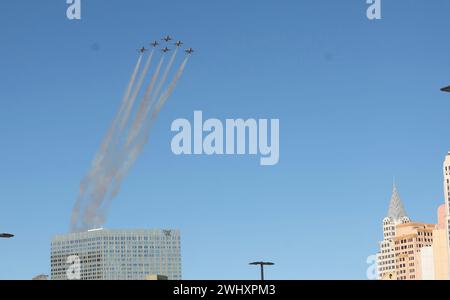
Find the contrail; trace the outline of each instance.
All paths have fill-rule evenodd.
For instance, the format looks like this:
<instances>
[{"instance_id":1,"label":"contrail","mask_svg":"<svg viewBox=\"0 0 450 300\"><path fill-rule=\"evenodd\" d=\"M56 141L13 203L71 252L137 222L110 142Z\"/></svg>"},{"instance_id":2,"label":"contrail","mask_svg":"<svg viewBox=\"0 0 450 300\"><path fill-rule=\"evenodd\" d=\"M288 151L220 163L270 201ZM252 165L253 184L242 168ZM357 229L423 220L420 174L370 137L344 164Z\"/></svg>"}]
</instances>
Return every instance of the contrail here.
<instances>
[{"instance_id":1,"label":"contrail","mask_svg":"<svg viewBox=\"0 0 450 300\"><path fill-rule=\"evenodd\" d=\"M149 136L150 130L156 117L160 110L167 100L173 91L175 87L177 82L182 75L188 60L188 57L186 57L181 65L178 70L172 81L167 88L162 94L159 98L151 119L147 121L147 125L144 129L142 133L142 137L140 140L129 153L130 154L128 158L125 162L124 166L119 172L118 181L120 186L121 179L127 174L129 169L133 164L143 147L147 143Z\"/></svg>"},{"instance_id":2,"label":"contrail","mask_svg":"<svg viewBox=\"0 0 450 300\"><path fill-rule=\"evenodd\" d=\"M166 80L174 61L177 54L178 47L174 52L168 64L167 65L162 77L159 82L158 86L146 107L143 107L144 113L142 117L137 125L141 129L145 122L148 114L154 103L162 87ZM122 171L123 175L118 178L121 179L127 172L129 168L134 162L141 150L143 146L146 142L141 142L131 151L129 157L132 157L126 161L124 171ZM183 71L187 61L187 57L186 57L176 75L173 81L169 86L170 91L168 93L167 89L160 97L158 101L159 103L162 96L167 94L167 98L172 90L178 79L181 75ZM127 143L127 147L136 138L139 132L136 133L132 137L130 134L130 139ZM146 133L146 131L143 132Z\"/></svg>"},{"instance_id":3,"label":"contrail","mask_svg":"<svg viewBox=\"0 0 450 300\"><path fill-rule=\"evenodd\" d=\"M133 85L134 87L134 82L138 73L142 61L143 55L141 55L143 54L139 55L138 61L133 73L132 77L130 81L125 94L123 98L122 104L118 112L118 115L121 115L127 103L131 93L132 89Z\"/></svg>"},{"instance_id":4,"label":"contrail","mask_svg":"<svg viewBox=\"0 0 450 300\"><path fill-rule=\"evenodd\" d=\"M145 92L139 108L137 112L137 115L132 125L122 153L122 156L116 160L121 162L126 166L121 168L126 170L126 172L117 170L118 174L114 177L112 191L110 195L106 201L105 206L108 206L111 201L117 194L120 189L121 181L137 157L143 145L138 146L140 150L137 150L135 146L134 149L129 149L134 140L138 137L142 127L146 120L148 113L154 101L153 99L157 97L162 86L166 80L175 59L177 52L175 50L166 67L155 91L153 92L154 86L159 75L160 69L163 63L165 55L163 54L155 72ZM135 157L131 162L127 157Z\"/></svg>"},{"instance_id":5,"label":"contrail","mask_svg":"<svg viewBox=\"0 0 450 300\"><path fill-rule=\"evenodd\" d=\"M161 67L164 61L164 54L161 58L148 86L141 101L136 117L131 127L126 143L126 147L128 148L130 144L137 134L140 127L145 118L145 112L150 104L148 103L151 99L150 96L156 81L159 75Z\"/></svg>"},{"instance_id":6,"label":"contrail","mask_svg":"<svg viewBox=\"0 0 450 300\"><path fill-rule=\"evenodd\" d=\"M143 55L141 54L139 57L128 85L124 96L122 100L121 105L113 121L103 142L100 150L94 162L98 162L102 159L101 154L104 153L109 146L112 138L114 134L117 124L120 120L124 110L127 107L131 93L133 87L138 73L142 62Z\"/></svg>"},{"instance_id":7,"label":"contrail","mask_svg":"<svg viewBox=\"0 0 450 300\"><path fill-rule=\"evenodd\" d=\"M148 58L143 71L141 73L140 77L132 95L126 106L123 118L122 118L120 126L120 130L123 131L130 114L130 112L138 95L138 94L141 89L142 85L147 73L152 60L153 54L153 49Z\"/></svg>"},{"instance_id":8,"label":"contrail","mask_svg":"<svg viewBox=\"0 0 450 300\"><path fill-rule=\"evenodd\" d=\"M157 88L154 93L152 98L156 98L158 95L162 87L166 80L172 66L178 51L178 48L176 48L168 64L167 65L162 77L158 84Z\"/></svg>"},{"instance_id":9,"label":"contrail","mask_svg":"<svg viewBox=\"0 0 450 300\"><path fill-rule=\"evenodd\" d=\"M95 223L94 219L96 216L98 209L102 206L102 202L108 193L109 190L122 159L121 154L120 144L115 145L114 149L110 149L109 161L106 162L104 173L99 175L91 194L91 200L86 210L84 223ZM120 131L115 133L120 137L128 120L136 99L141 89L146 76L150 67L154 52L152 50L140 75L137 83L133 90L131 96L122 110L123 114L122 118L119 120L120 124ZM159 73L159 65L157 73ZM121 142L119 140L115 142Z\"/></svg>"},{"instance_id":10,"label":"contrail","mask_svg":"<svg viewBox=\"0 0 450 300\"><path fill-rule=\"evenodd\" d=\"M149 112L152 108L159 94L162 87L167 79L168 75L170 71L177 54L178 50L178 48L177 48L172 55L170 60L167 65L160 80L159 79L158 85L155 91L153 92L151 97L147 99L145 108L143 108L143 114L140 116L139 123L136 124L137 129L133 131L133 135L128 136L130 137L128 141L127 142L127 146L129 146L133 141L136 137L138 132L140 132L141 129L144 124L146 119Z\"/></svg>"},{"instance_id":11,"label":"contrail","mask_svg":"<svg viewBox=\"0 0 450 300\"><path fill-rule=\"evenodd\" d=\"M83 224L87 227L94 225L97 227L102 224L98 222L98 215L99 211L111 188L111 185L118 171L119 165L113 165L112 170L103 174L97 180L96 184L93 188L91 194L91 200L85 209L85 213L82 220Z\"/></svg>"},{"instance_id":12,"label":"contrail","mask_svg":"<svg viewBox=\"0 0 450 300\"><path fill-rule=\"evenodd\" d=\"M158 110L152 114L152 118L149 119L145 118L141 121L140 128L145 124L145 127L133 136L130 135L133 141L127 141L127 147L136 139L139 138L138 142L129 150L127 149L126 157L121 168L114 179L113 187L110 196L105 203L103 215L106 215L106 211L108 210L111 200L118 194L123 178L128 174L129 170L136 160L149 138L150 130L156 118L156 116L171 94L177 82L183 73L188 60L187 56L182 63L172 81L166 90L162 93L158 99L156 109ZM168 68L166 68L165 77L167 77ZM153 102L157 95L154 94ZM148 114L148 110L147 110L146 114ZM146 108L150 109L150 107Z\"/></svg>"},{"instance_id":13,"label":"contrail","mask_svg":"<svg viewBox=\"0 0 450 300\"><path fill-rule=\"evenodd\" d=\"M153 52L152 51L139 77L138 82L134 88L132 93L127 91L127 96L131 96L121 109L124 114L119 115L120 129L112 131L112 135L118 135L119 140L116 141L112 148L106 149L106 154L105 162L100 167L103 171L95 173L95 180L94 180L90 195L90 200L85 209L85 213L82 217L82 224L93 224L97 225L94 218L98 217L98 212L101 208L104 200L108 193L114 183L114 180L122 162L127 154L123 153L128 150L123 148L120 144L120 138L123 134L124 128L127 122L135 101L138 95L152 60ZM164 58L162 57L147 89L144 95L149 95L158 76ZM139 109L137 114L142 114ZM135 74L133 81L135 80L136 76ZM116 129L117 125L112 129Z\"/></svg>"},{"instance_id":14,"label":"contrail","mask_svg":"<svg viewBox=\"0 0 450 300\"><path fill-rule=\"evenodd\" d=\"M167 89L160 97L157 103L152 115L152 119L156 118L160 110L167 100L172 92L177 82L183 73L189 57L186 57L180 67L175 76L173 80L170 84Z\"/></svg>"},{"instance_id":15,"label":"contrail","mask_svg":"<svg viewBox=\"0 0 450 300\"><path fill-rule=\"evenodd\" d=\"M116 128L118 124L121 120L124 109L127 107L130 100L130 96L137 76L142 62L143 55L141 54L139 57L131 78L124 96L120 107L106 135L99 151L98 151L93 163L93 167L91 167L91 176L95 175L98 171L101 166L100 164L104 162L105 156L109 150L112 141L117 133ZM148 70L148 62L146 67Z\"/></svg>"},{"instance_id":16,"label":"contrail","mask_svg":"<svg viewBox=\"0 0 450 300\"><path fill-rule=\"evenodd\" d=\"M143 56L140 54L119 109L91 165L90 170L80 184L80 190L72 212L71 221L71 231L85 230L104 224L111 201L118 195L122 181L148 141L150 130L159 112L171 94L177 82L181 76L188 61L187 56L183 61L166 90L160 94L161 90L165 83L176 57L178 49L175 49L161 76L160 72L166 55L161 56L160 60L143 95L140 103L136 111L136 115L129 126L130 115L134 113L135 102L141 91L145 79L150 67L154 52L150 54L142 70L140 72Z\"/></svg>"},{"instance_id":17,"label":"contrail","mask_svg":"<svg viewBox=\"0 0 450 300\"><path fill-rule=\"evenodd\" d=\"M81 181L80 186L79 193L77 198L72 212L71 221L71 231L75 230L78 218L79 220L80 211L82 208L82 203L85 198L86 191L90 187L90 183L93 177L97 175L104 160L106 154L109 147L115 131L115 128L126 105L136 78L140 68L142 60L142 54L138 58L138 59L131 77L125 93L122 100L121 105L104 139L91 164L90 170L83 180Z\"/></svg>"}]
</instances>

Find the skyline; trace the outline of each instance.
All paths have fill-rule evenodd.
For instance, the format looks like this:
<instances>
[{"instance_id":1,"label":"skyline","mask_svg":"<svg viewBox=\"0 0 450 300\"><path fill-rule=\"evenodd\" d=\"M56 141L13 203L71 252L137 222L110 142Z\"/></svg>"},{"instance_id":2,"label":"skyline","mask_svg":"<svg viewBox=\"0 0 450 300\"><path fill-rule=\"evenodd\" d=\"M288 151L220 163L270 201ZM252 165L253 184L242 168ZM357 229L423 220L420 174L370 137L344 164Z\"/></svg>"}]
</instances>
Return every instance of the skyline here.
<instances>
[{"instance_id":1,"label":"skyline","mask_svg":"<svg viewBox=\"0 0 450 300\"><path fill-rule=\"evenodd\" d=\"M340 3L330 1L287 1L282 5L268 1L213 3L205 1L164 3L136 0L129 4L104 0L85 4L82 21L67 21L65 14L66 3L39 3L5 2L0 7L0 65L1 98L0 125L3 141L2 154L0 232L11 232L17 236L9 240L0 239L0 279L28 279L38 274L49 274L50 241L53 235L68 233L70 214L80 183L118 107L137 55L135 50L167 34L195 46L195 57L152 129L150 141L125 180L118 198L113 202L105 228L179 228L182 236L183 279L256 279L259 274L247 263L260 259L277 263L266 275L267 279L366 279L367 257L376 253L381 230L380 221L387 213L393 175L411 220L435 223L435 211L444 200L442 184L442 162L450 147L447 117L450 106L450 96L438 90L449 85L450 41L444 38L450 25L448 0L437 0L432 3L400 1L383 3L383 20L367 21L365 0ZM170 124L177 118L191 119L195 110L202 110L205 118L280 119L280 160L276 166L262 167L253 156L177 156L172 153Z\"/></svg>"}]
</instances>

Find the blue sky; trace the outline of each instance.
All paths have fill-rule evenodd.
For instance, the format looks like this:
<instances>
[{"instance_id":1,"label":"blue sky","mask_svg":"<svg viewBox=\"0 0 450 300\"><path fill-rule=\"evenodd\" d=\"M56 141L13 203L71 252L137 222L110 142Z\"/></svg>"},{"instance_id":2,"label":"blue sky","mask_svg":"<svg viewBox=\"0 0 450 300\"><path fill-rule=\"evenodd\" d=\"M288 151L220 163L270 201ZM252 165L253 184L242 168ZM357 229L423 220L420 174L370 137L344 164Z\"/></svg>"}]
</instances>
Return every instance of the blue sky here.
<instances>
[{"instance_id":1,"label":"blue sky","mask_svg":"<svg viewBox=\"0 0 450 300\"><path fill-rule=\"evenodd\" d=\"M66 4L62 1L3 1L0 5L0 204L0 231L16 233L14 240L0 240L0 279L28 279L40 273L48 273L51 235L68 232L70 214L79 185L119 104L136 59L135 49L166 34L172 34L197 50L169 101L160 114L149 143L124 182L120 194L114 201L106 224L107 228L180 228L182 235L183 279L258 279L259 271L247 265L250 261L264 259L277 263L265 275L271 279L364 279L367 267L366 258L377 251L377 241L382 238L381 221L386 214L394 175L409 216L418 221L435 222L436 208L442 201L442 161L450 146L448 119L450 96L439 92L439 88L450 83L450 42L448 38L450 3L445 0L425 1L383 1L381 21L368 21L365 11L367 6L363 0L341 1L324 0L292 1L181 1L109 0L83 1L82 21L68 21L65 14ZM174 156L170 149L170 123L177 118L193 118L193 110L202 110L205 118L280 118L280 163L273 167L260 167L258 158L250 156Z\"/></svg>"}]
</instances>

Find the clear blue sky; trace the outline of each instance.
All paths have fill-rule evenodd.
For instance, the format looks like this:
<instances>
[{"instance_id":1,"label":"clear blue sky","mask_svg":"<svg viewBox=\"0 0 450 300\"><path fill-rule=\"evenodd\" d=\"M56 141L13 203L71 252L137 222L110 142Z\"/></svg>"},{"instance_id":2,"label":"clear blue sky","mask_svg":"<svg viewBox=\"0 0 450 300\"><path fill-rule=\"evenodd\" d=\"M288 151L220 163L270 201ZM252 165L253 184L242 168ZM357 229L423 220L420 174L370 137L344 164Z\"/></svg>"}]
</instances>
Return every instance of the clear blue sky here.
<instances>
[{"instance_id":1,"label":"clear blue sky","mask_svg":"<svg viewBox=\"0 0 450 300\"><path fill-rule=\"evenodd\" d=\"M109 0L83 1L82 22L66 20L66 1L21 1L0 2L0 204L0 231L16 233L14 240L0 240L0 279L28 279L40 273L48 273L51 235L68 232L70 214L79 185L119 104L136 59L135 49L165 34L170 34L198 50L189 62L186 72L159 117L150 142L125 180L120 194L113 203L106 228L180 228L182 236L183 278L188 279L254 279L259 272L246 264L251 260L266 259L277 263L266 273L269 279L365 279L366 257L377 252L377 242L382 238L381 221L387 210L394 175L409 216L414 220L435 222L435 210L443 200L441 167L444 156L450 148L449 124L450 96L439 92L439 88L450 83L450 2L446 0L422 1L383 1L383 21L368 21L365 1L310 0L306 1L185 1ZM261 167L256 156L237 157L175 156L170 149L170 123L177 118L192 118L194 110L203 110L204 118L280 118L280 163L274 167Z\"/></svg>"}]
</instances>

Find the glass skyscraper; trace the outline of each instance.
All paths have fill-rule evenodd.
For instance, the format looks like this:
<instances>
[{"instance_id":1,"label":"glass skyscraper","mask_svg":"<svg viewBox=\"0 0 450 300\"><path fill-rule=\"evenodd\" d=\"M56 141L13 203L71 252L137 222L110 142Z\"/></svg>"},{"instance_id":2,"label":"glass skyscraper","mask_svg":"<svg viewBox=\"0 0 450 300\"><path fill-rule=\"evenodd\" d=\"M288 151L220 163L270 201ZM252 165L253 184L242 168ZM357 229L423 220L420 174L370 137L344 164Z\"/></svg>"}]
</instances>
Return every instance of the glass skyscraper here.
<instances>
[{"instance_id":1,"label":"glass skyscraper","mask_svg":"<svg viewBox=\"0 0 450 300\"><path fill-rule=\"evenodd\" d=\"M67 275L74 266L74 262L79 264L79 279L84 280L143 280L149 275L165 275L170 280L181 280L181 263L180 234L178 230L117 230L95 229L85 232L81 232L55 236L52 240L51 247L51 279L56 280L74 279Z\"/></svg>"}]
</instances>

